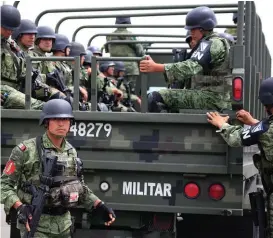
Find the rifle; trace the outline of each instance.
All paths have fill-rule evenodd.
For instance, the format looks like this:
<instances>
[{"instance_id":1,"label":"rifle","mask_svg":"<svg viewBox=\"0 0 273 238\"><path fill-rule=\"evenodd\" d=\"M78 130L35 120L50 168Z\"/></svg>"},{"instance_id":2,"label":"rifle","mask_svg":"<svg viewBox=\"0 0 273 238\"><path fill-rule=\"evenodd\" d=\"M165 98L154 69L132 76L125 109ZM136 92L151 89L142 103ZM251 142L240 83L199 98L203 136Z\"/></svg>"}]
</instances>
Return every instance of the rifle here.
<instances>
[{"instance_id":1,"label":"rifle","mask_svg":"<svg viewBox=\"0 0 273 238\"><path fill-rule=\"evenodd\" d=\"M249 197L250 201L252 218L254 225L256 228L256 233L260 234L259 235L259 238L266 238L266 226L267 226L266 222L265 203L262 190L258 192L255 192L249 193Z\"/></svg>"},{"instance_id":2,"label":"rifle","mask_svg":"<svg viewBox=\"0 0 273 238\"><path fill-rule=\"evenodd\" d=\"M117 87L119 90L122 83L123 83L126 90L127 96L129 96L125 99L123 99L123 102L124 106L125 106L131 109L133 113L134 111L135 113L134 107L133 109L133 104L131 100L131 90L128 82L124 82L124 78L122 77L120 77L116 80L118 81L117 86Z\"/></svg>"},{"instance_id":3,"label":"rifle","mask_svg":"<svg viewBox=\"0 0 273 238\"><path fill-rule=\"evenodd\" d=\"M51 156L43 155L43 159L42 157L42 153L40 141L37 140L42 137L37 137L36 140L36 144L38 151L39 156L42 163L42 167L43 171L41 176L40 174L40 179L41 185L37 188L32 184L26 182L25 186L32 195L32 199L31 204L33 207L33 211L32 218L29 223L30 228L29 232L25 233L24 238L33 238L38 226L39 222L45 203L46 198L49 196L49 190L53 183L53 172L57 162L58 157L56 156Z\"/></svg>"}]
</instances>

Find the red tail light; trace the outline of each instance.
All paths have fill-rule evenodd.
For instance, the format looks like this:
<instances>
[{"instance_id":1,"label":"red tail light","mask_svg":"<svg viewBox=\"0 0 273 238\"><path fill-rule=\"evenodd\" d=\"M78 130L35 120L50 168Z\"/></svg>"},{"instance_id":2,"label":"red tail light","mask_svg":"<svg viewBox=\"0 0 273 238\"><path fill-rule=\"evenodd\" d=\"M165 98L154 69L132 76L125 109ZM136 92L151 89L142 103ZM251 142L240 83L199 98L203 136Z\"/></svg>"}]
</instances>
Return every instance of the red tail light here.
<instances>
[{"instance_id":1,"label":"red tail light","mask_svg":"<svg viewBox=\"0 0 273 238\"><path fill-rule=\"evenodd\" d=\"M223 185L219 184L212 184L209 188L209 197L214 200L218 200L217 201L222 199L225 195L225 189Z\"/></svg>"},{"instance_id":2,"label":"red tail light","mask_svg":"<svg viewBox=\"0 0 273 238\"><path fill-rule=\"evenodd\" d=\"M236 101L241 101L243 96L243 79L241 77L237 77L233 79L232 87L233 95L233 99Z\"/></svg>"},{"instance_id":3,"label":"red tail light","mask_svg":"<svg viewBox=\"0 0 273 238\"><path fill-rule=\"evenodd\" d=\"M189 183L185 185L184 189L184 193L187 198L194 199L198 197L200 193L200 190L198 185L194 183Z\"/></svg>"}]
</instances>

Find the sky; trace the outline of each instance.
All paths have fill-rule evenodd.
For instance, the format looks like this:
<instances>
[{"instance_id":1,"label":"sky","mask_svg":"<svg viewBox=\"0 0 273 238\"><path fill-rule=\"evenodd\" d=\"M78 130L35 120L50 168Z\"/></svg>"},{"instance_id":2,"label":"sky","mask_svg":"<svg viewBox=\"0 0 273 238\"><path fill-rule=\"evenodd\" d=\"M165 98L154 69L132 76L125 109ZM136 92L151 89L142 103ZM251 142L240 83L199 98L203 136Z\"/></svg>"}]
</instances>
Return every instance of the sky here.
<instances>
[{"instance_id":1,"label":"sky","mask_svg":"<svg viewBox=\"0 0 273 238\"><path fill-rule=\"evenodd\" d=\"M22 0L17 8L21 11L22 19L29 19L34 21L39 13L47 9L76 8L109 7L138 6L169 5L204 5L204 3L209 4L232 3L238 3L235 1L196 1L192 0L187 2L179 0L158 1L156 0L138 0L134 2L133 1L117 0L92 1L88 0L66 1L58 1L46 0L48 1ZM272 9L268 6L272 4L269 0L263 1L259 1L255 1L257 11L261 19L264 34L271 56L273 56L273 42L272 19ZM69 20L66 21L60 26L59 33L64 34L71 40L74 31L79 27L83 25L101 25L114 24L115 20L114 18L106 18L102 19L91 19ZM185 24L185 15L178 15L174 16L135 17L131 18L132 24L138 25L157 24L164 24L168 25L172 24L181 25ZM56 24L61 18L66 16L89 15L129 14L131 11L110 11L106 12L61 13L48 14L42 17L39 23L39 26L46 25L55 29ZM162 29L138 28L133 28L130 30L134 33L153 34L176 35L185 35L186 31L182 28L166 28ZM76 40L86 46L91 36L98 33L112 33L115 28L95 28L93 29L82 29L77 35ZM227 14L217 14L218 25L222 25L233 24L232 19L232 13ZM158 40L179 41L179 38L165 38L137 37L141 40ZM105 42L105 36L101 36L96 38L92 41L92 45L102 46ZM186 46L183 44L156 44L153 46L166 46L173 47ZM165 12L184 11L187 9L181 9L179 10L160 10ZM155 12L155 10L147 10L145 11L133 11L136 13ZM224 32L225 29L217 28L216 32ZM3 1L7 4L13 4L14 1ZM273 65L272 67L272 76L273 74Z\"/></svg>"}]
</instances>

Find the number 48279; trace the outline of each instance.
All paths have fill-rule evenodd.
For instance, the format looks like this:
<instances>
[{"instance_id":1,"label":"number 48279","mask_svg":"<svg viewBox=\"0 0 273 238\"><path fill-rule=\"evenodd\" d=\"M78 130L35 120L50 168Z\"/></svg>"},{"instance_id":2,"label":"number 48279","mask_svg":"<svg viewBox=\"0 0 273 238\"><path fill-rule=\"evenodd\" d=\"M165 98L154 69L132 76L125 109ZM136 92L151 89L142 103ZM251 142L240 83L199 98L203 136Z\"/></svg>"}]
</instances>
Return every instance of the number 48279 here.
<instances>
[{"instance_id":1,"label":"number 48279","mask_svg":"<svg viewBox=\"0 0 273 238\"><path fill-rule=\"evenodd\" d=\"M104 137L104 136L108 137L111 135L112 129L112 125L108 123L104 124L105 123L90 123L78 122L80 123L75 122L75 124L71 126L70 131L71 132L72 132L74 136L85 137Z\"/></svg>"}]
</instances>

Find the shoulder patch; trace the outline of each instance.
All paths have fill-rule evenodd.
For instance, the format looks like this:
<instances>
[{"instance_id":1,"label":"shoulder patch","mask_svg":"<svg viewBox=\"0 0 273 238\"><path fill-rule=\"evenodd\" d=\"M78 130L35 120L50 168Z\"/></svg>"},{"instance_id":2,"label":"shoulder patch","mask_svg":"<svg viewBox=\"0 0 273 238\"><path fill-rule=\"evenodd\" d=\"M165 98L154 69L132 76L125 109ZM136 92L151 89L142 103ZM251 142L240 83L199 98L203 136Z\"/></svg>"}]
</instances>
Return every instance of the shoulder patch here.
<instances>
[{"instance_id":1,"label":"shoulder patch","mask_svg":"<svg viewBox=\"0 0 273 238\"><path fill-rule=\"evenodd\" d=\"M14 161L9 160L7 163L3 172L4 173L7 175L10 175L14 173L16 169L16 167Z\"/></svg>"},{"instance_id":2,"label":"shoulder patch","mask_svg":"<svg viewBox=\"0 0 273 238\"><path fill-rule=\"evenodd\" d=\"M268 120L264 120L259 122L254 125L246 127L242 132L241 136L242 144L246 146L248 146L256 144L259 142L259 136L268 131L269 127L269 122Z\"/></svg>"},{"instance_id":3,"label":"shoulder patch","mask_svg":"<svg viewBox=\"0 0 273 238\"><path fill-rule=\"evenodd\" d=\"M28 148L22 143L20 143L18 146L21 151L24 151Z\"/></svg>"}]
</instances>

